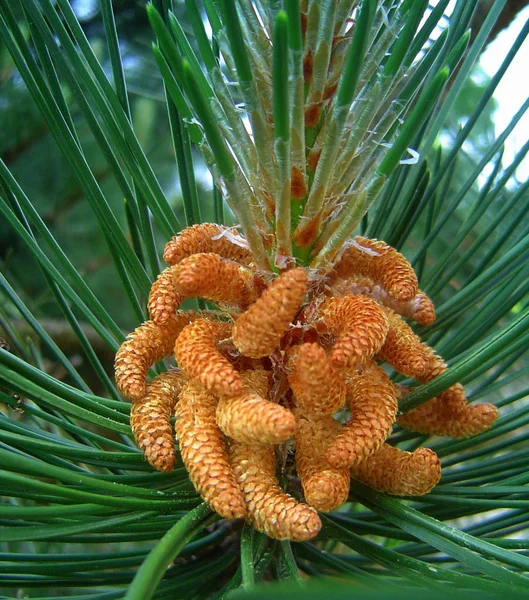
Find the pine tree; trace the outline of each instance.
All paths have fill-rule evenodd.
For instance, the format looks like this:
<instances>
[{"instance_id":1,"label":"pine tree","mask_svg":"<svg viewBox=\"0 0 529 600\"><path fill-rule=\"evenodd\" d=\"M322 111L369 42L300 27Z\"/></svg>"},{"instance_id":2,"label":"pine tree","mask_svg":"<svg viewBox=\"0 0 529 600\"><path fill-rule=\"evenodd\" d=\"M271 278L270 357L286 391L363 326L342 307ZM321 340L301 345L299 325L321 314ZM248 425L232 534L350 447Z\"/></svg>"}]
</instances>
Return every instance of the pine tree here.
<instances>
[{"instance_id":1,"label":"pine tree","mask_svg":"<svg viewBox=\"0 0 529 600\"><path fill-rule=\"evenodd\" d=\"M0 350L0 455L3 459L0 537L3 587L17 595L82 598L258 598L268 594L356 594L396 593L412 599L420 593L522 593L527 585L527 513L525 416L529 229L524 221L527 184L513 177L529 147L527 143L508 166L502 160L505 140L526 111L527 101L504 131L475 157L465 153L498 83L529 32L526 23L497 75L491 79L447 149L438 143L506 2L496 1L472 41L468 28L477 3L458 0L447 17L448 0L430 6L427 0L207 0L174 5L164 0L145 6L153 36L152 53L161 80L184 209L173 206L138 138L111 1L100 1L111 74L106 73L68 1L0 0L0 32L13 65L12 82L22 81L82 191L87 217L101 232L120 297L98 297L25 191L27 185L0 162L0 211L17 248L28 257L0 276L4 304L0 316L6 339ZM24 289L28 268L37 270L90 371L89 377L45 328ZM87 128L118 192L105 194L83 136ZM209 168L214 189L205 192L195 180L200 160ZM121 327L120 310L133 314L130 330ZM103 353L115 355L115 373L108 370ZM21 319L33 333L24 336Z\"/></svg>"}]
</instances>

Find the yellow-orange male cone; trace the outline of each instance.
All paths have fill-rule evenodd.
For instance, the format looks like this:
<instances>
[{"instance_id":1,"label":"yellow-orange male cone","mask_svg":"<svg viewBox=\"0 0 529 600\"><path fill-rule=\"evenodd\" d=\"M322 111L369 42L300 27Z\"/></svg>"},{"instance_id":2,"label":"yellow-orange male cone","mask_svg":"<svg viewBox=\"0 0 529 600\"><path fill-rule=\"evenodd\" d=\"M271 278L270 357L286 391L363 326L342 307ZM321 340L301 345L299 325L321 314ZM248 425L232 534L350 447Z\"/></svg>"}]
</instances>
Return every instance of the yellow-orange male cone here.
<instances>
[{"instance_id":1,"label":"yellow-orange male cone","mask_svg":"<svg viewBox=\"0 0 529 600\"><path fill-rule=\"evenodd\" d=\"M489 429L497 419L498 411L493 404L468 404L462 384L456 383L431 400L399 417L398 422L404 428L419 432L459 439L479 434ZM446 371L447 367L443 360L430 348L432 356L429 369L420 379L421 383L425 383L437 377ZM398 391L400 397L406 394L407 390L401 387Z\"/></svg>"},{"instance_id":2,"label":"yellow-orange male cone","mask_svg":"<svg viewBox=\"0 0 529 600\"><path fill-rule=\"evenodd\" d=\"M377 451L351 470L352 477L374 489L395 495L411 496L427 494L438 482L441 475L440 461L435 452L426 448L419 448L412 453L403 451L384 443Z\"/></svg>"},{"instance_id":3,"label":"yellow-orange male cone","mask_svg":"<svg viewBox=\"0 0 529 600\"><path fill-rule=\"evenodd\" d=\"M191 311L189 312L181 312L169 318L163 326L148 320L132 332L118 350L115 361L115 377L119 389L129 400L140 400L144 397L146 390L146 380L148 372L152 365L173 353L175 341L185 326L190 323L200 315Z\"/></svg>"},{"instance_id":4,"label":"yellow-orange male cone","mask_svg":"<svg viewBox=\"0 0 529 600\"><path fill-rule=\"evenodd\" d=\"M417 277L413 269L405 257L385 242L358 236L349 245L336 265L335 272L338 277L348 277L352 275L363 275L368 277L385 289L390 296L399 301L408 301L416 296L418 289Z\"/></svg>"},{"instance_id":5,"label":"yellow-orange male cone","mask_svg":"<svg viewBox=\"0 0 529 600\"><path fill-rule=\"evenodd\" d=\"M218 342L229 338L232 324L203 319L199 319L185 327L179 335L175 345L175 357L180 367L190 379L196 379L210 392L218 396L234 396L240 394L243 390L243 384L239 373L228 359L224 357L217 346Z\"/></svg>"},{"instance_id":6,"label":"yellow-orange male cone","mask_svg":"<svg viewBox=\"0 0 529 600\"><path fill-rule=\"evenodd\" d=\"M337 339L332 352L331 357L334 366L341 369L345 369L367 361L379 351L386 337L389 325L388 318L383 308L379 306L377 302L368 297L362 296L348 296L344 297L333 297L326 300L320 309L325 324L329 330Z\"/></svg>"},{"instance_id":7,"label":"yellow-orange male cone","mask_svg":"<svg viewBox=\"0 0 529 600\"><path fill-rule=\"evenodd\" d=\"M177 292L174 285L173 268L169 267L162 272L152 286L149 294L148 305L148 311L150 319L160 325L164 325L172 318L183 299L182 295Z\"/></svg>"},{"instance_id":8,"label":"yellow-orange male cone","mask_svg":"<svg viewBox=\"0 0 529 600\"><path fill-rule=\"evenodd\" d=\"M275 446L260 444L243 444L233 441L229 446L229 455L239 486L243 493L247 509L247 518L257 530L264 533L273 538L282 540L305 541L317 535L321 527L321 521L316 511L312 508L296 500L282 490L277 481L276 474Z\"/></svg>"},{"instance_id":9,"label":"yellow-orange male cone","mask_svg":"<svg viewBox=\"0 0 529 600\"><path fill-rule=\"evenodd\" d=\"M243 496L238 486L232 469L228 461L223 434L216 423L215 416L217 400L196 382L190 382L182 389L176 409L175 431L179 442L180 453L191 480L202 497L206 500L213 510L223 517L230 519L245 517L246 511Z\"/></svg>"},{"instance_id":10,"label":"yellow-orange male cone","mask_svg":"<svg viewBox=\"0 0 529 600\"><path fill-rule=\"evenodd\" d=\"M267 399L268 391L268 374L262 370L249 370L241 374L244 384L244 391L238 396L220 399L216 413L217 424L226 435L236 441L249 444L253 443L276 444L283 442L293 436L296 426L296 420L293 414L286 408Z\"/></svg>"},{"instance_id":11,"label":"yellow-orange male cone","mask_svg":"<svg viewBox=\"0 0 529 600\"><path fill-rule=\"evenodd\" d=\"M335 438L342 427L332 416L328 415L306 419L297 414L299 418L295 436L296 446L296 469L303 488L305 499L309 505L322 512L331 512L346 502L348 496L350 483L350 475L347 468L335 468L330 465L327 459L326 454L330 444Z\"/></svg>"},{"instance_id":12,"label":"yellow-orange male cone","mask_svg":"<svg viewBox=\"0 0 529 600\"><path fill-rule=\"evenodd\" d=\"M396 418L397 410L397 402L395 390L391 382L383 370L371 361L362 368L349 374L347 382L347 396L351 414L350 419L330 446L327 452L327 457L331 465L338 468L348 468L358 464L377 451L389 435Z\"/></svg>"},{"instance_id":13,"label":"yellow-orange male cone","mask_svg":"<svg viewBox=\"0 0 529 600\"><path fill-rule=\"evenodd\" d=\"M333 283L333 290L341 295L365 295L371 297L384 306L392 309L398 314L419 324L427 326L433 324L436 318L434 305L431 299L422 291L418 289L415 296L409 300L403 301L397 300L388 294L387 291L368 277L358 275L343 279L339 279Z\"/></svg>"},{"instance_id":14,"label":"yellow-orange male cone","mask_svg":"<svg viewBox=\"0 0 529 600\"><path fill-rule=\"evenodd\" d=\"M308 280L306 272L301 267L285 272L273 281L254 304L236 320L233 326L232 339L236 347L243 355L255 358L267 357L276 349L298 312L305 294Z\"/></svg>"},{"instance_id":15,"label":"yellow-orange male cone","mask_svg":"<svg viewBox=\"0 0 529 600\"><path fill-rule=\"evenodd\" d=\"M430 371L433 359L435 361L435 354L434 350L422 342L420 339L411 329L392 309L385 308L389 321L389 330L384 343L378 353L379 358L383 359L393 367L400 373L409 377L420 380Z\"/></svg>"},{"instance_id":16,"label":"yellow-orange male cone","mask_svg":"<svg viewBox=\"0 0 529 600\"><path fill-rule=\"evenodd\" d=\"M345 400L345 384L340 374L334 367L325 350L318 343L305 343L294 349L293 358L289 361L293 371L288 375L288 380L295 397L296 404L307 413L314 414L333 414L343 407Z\"/></svg>"},{"instance_id":17,"label":"yellow-orange male cone","mask_svg":"<svg viewBox=\"0 0 529 600\"><path fill-rule=\"evenodd\" d=\"M236 230L212 223L204 223L185 228L179 235L175 236L166 244L163 257L166 263L170 265L176 265L188 256L199 253L215 253L223 258L234 261L247 266L251 264L252 260L251 252L245 247L244 239L239 236Z\"/></svg>"},{"instance_id":18,"label":"yellow-orange male cone","mask_svg":"<svg viewBox=\"0 0 529 600\"><path fill-rule=\"evenodd\" d=\"M174 435L170 420L173 415L180 391L187 380L181 371L173 370L161 374L150 382L147 386L146 396L140 400L134 402L131 407L130 422L134 436L139 447L150 464L156 469L164 472L172 470L175 462L174 445Z\"/></svg>"},{"instance_id":19,"label":"yellow-orange male cone","mask_svg":"<svg viewBox=\"0 0 529 600\"><path fill-rule=\"evenodd\" d=\"M176 291L186 297L200 297L218 303L244 307L255 299L255 294L253 288L253 281L254 277L251 271L233 262L224 260L216 254L210 253L200 253L185 258L177 265L173 269L174 284Z\"/></svg>"},{"instance_id":20,"label":"yellow-orange male cone","mask_svg":"<svg viewBox=\"0 0 529 600\"><path fill-rule=\"evenodd\" d=\"M488 403L484 404L467 404L463 388L459 383L442 392L439 396L412 410L398 419L399 425L413 431L458 439L474 436L489 429L497 419L498 411L494 405Z\"/></svg>"}]
</instances>

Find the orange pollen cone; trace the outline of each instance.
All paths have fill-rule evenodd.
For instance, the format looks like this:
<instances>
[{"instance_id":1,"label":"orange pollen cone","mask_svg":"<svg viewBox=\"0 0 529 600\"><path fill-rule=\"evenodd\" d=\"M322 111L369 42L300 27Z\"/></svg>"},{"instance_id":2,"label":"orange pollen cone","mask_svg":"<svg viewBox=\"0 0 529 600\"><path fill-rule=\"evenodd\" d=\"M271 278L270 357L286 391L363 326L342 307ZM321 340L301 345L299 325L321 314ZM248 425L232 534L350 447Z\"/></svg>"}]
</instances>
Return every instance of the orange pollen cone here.
<instances>
[{"instance_id":1,"label":"orange pollen cone","mask_svg":"<svg viewBox=\"0 0 529 600\"><path fill-rule=\"evenodd\" d=\"M321 307L321 312L325 324L331 333L338 337L331 356L333 364L338 368L347 368L366 361L374 356L380 349L386 337L389 325L387 316L382 308L373 300L364 296L347 296L345 297L335 297L327 299Z\"/></svg>"},{"instance_id":2,"label":"orange pollen cone","mask_svg":"<svg viewBox=\"0 0 529 600\"><path fill-rule=\"evenodd\" d=\"M209 223L205 223L192 226L185 229L177 236L175 236L166 244L163 256L165 262L170 265L175 265L187 257L199 253L215 253L225 259L232 260L247 266L252 263L252 257L244 239L238 233L236 229L231 229L220 225Z\"/></svg>"},{"instance_id":3,"label":"orange pollen cone","mask_svg":"<svg viewBox=\"0 0 529 600\"><path fill-rule=\"evenodd\" d=\"M351 412L350 419L330 446L327 453L328 462L335 467L348 468L360 463L379 449L391 432L396 418L398 405L394 388L390 380L383 370L371 361L363 368L349 376L347 383L347 395Z\"/></svg>"},{"instance_id":4,"label":"orange pollen cone","mask_svg":"<svg viewBox=\"0 0 529 600\"><path fill-rule=\"evenodd\" d=\"M148 384L146 396L142 399L133 403L131 408L130 423L134 436L139 447L148 461L156 470L164 472L172 470L175 462L174 447L174 436L172 427L170 422L178 396L186 380L185 376L180 371L172 370L161 374Z\"/></svg>"},{"instance_id":5,"label":"orange pollen cone","mask_svg":"<svg viewBox=\"0 0 529 600\"><path fill-rule=\"evenodd\" d=\"M377 452L352 469L351 474L353 478L377 490L395 495L410 496L423 495L429 492L439 481L441 474L439 457L432 450L425 448L419 448L412 453L403 451L385 443Z\"/></svg>"},{"instance_id":6,"label":"orange pollen cone","mask_svg":"<svg viewBox=\"0 0 529 600\"><path fill-rule=\"evenodd\" d=\"M132 332L118 350L115 361L115 376L118 388L129 400L140 400L145 394L146 379L149 370L153 364L172 354L175 342L182 329L199 316L196 312L181 312L174 315L162 326L148 320Z\"/></svg>"},{"instance_id":7,"label":"orange pollen cone","mask_svg":"<svg viewBox=\"0 0 529 600\"><path fill-rule=\"evenodd\" d=\"M417 278L413 269L404 256L384 242L357 236L346 249L341 258L336 265L334 271L339 278L347 277L355 274L360 275L365 275L384 288L390 296L399 301L408 301L416 296L418 289Z\"/></svg>"},{"instance_id":8,"label":"orange pollen cone","mask_svg":"<svg viewBox=\"0 0 529 600\"><path fill-rule=\"evenodd\" d=\"M220 258L217 254L207 253L193 255L184 259L177 265L173 269L174 284L176 291L185 297L200 297L217 303L238 306L246 306L255 299L255 293L252 285L254 277L251 271L233 262L229 262Z\"/></svg>"},{"instance_id":9,"label":"orange pollen cone","mask_svg":"<svg viewBox=\"0 0 529 600\"><path fill-rule=\"evenodd\" d=\"M299 311L306 290L308 278L304 270L299 267L286 272L272 282L259 298L235 322L233 326L232 339L236 347L243 355L255 358L265 357L271 354L278 345Z\"/></svg>"},{"instance_id":10,"label":"orange pollen cone","mask_svg":"<svg viewBox=\"0 0 529 600\"><path fill-rule=\"evenodd\" d=\"M183 462L196 489L214 511L225 518L231 519L244 517L246 512L243 496L238 486L232 469L229 463L222 433L215 422L216 399L196 382L191 382L182 389L176 408L175 429Z\"/></svg>"},{"instance_id":11,"label":"orange pollen cone","mask_svg":"<svg viewBox=\"0 0 529 600\"><path fill-rule=\"evenodd\" d=\"M348 469L340 468L335 468L329 464L326 454L330 444L341 429L341 425L329 414L309 420L300 417L295 437L296 445L296 469L302 485L307 503L317 510L324 512L331 512L346 502L348 496L350 483L350 475Z\"/></svg>"},{"instance_id":12,"label":"orange pollen cone","mask_svg":"<svg viewBox=\"0 0 529 600\"><path fill-rule=\"evenodd\" d=\"M232 324L203 319L199 319L182 330L175 344L175 357L180 367L189 377L198 381L210 392L219 396L234 396L239 394L244 390L240 375L233 365L223 356L217 346L218 341L229 338Z\"/></svg>"},{"instance_id":13,"label":"orange pollen cone","mask_svg":"<svg viewBox=\"0 0 529 600\"><path fill-rule=\"evenodd\" d=\"M247 518L256 529L276 539L298 541L305 541L315 536L321 528L321 522L317 513L314 509L296 500L281 489L275 476L276 467L274 446L258 444L247 445L236 442L231 442L229 449L230 460L239 485L243 493L247 509Z\"/></svg>"},{"instance_id":14,"label":"orange pollen cone","mask_svg":"<svg viewBox=\"0 0 529 600\"><path fill-rule=\"evenodd\" d=\"M299 346L296 353L291 361L292 370L288 377L289 383L294 394L296 403L308 413L321 414L333 414L343 407L345 400L345 385L339 373L334 367L325 350L318 343L306 343Z\"/></svg>"}]
</instances>

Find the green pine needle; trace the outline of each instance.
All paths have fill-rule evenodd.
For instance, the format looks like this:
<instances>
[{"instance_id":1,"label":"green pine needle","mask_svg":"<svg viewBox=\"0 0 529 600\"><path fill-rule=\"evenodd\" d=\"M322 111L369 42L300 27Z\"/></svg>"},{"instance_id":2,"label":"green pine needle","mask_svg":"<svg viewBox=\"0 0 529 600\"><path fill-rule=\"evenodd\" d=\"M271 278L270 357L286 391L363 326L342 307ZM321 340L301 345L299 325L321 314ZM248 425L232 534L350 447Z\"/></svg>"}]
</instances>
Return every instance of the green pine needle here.
<instances>
[{"instance_id":1,"label":"green pine needle","mask_svg":"<svg viewBox=\"0 0 529 600\"><path fill-rule=\"evenodd\" d=\"M528 513L529 277L528 182L519 180L529 141L511 155L508 144L529 109L528 99L498 134L494 125L496 90L529 36L529 23L524 24L495 75L482 83L475 67L507 2L499 0L484 14L482 3L457 0L445 16L449 2L352 0L157 1L144 7L101 1L101 12L78 21L76 4L63 0L0 0L2 157L0 164L0 475L0 586L6 596L85 598L302 598L323 597L394 598L525 597L529 572ZM303 544L272 540L246 523L220 520L198 496L180 459L171 473L154 472L132 440L128 403L123 402L112 377L114 355L126 334L146 318L147 293L158 272L164 243L187 225L207 220L241 226L258 267L271 278L288 256L324 269L359 230L397 246L413 263L423 289L436 303L437 321L416 331L446 359L450 368L432 381L416 387L400 401L399 410L405 413L460 381L469 400L496 404L501 416L491 429L466 440L432 438L396 428L388 442L408 452L426 445L442 459L444 477L429 495L410 498L390 497L353 481L349 502L323 519L320 535ZM321 217L321 227L308 247L296 245L298 229L310 216ZM305 128L306 102L322 103L317 123ZM292 199L292 172L307 189ZM485 16L483 24L470 35L472 14ZM419 160L405 160L408 147L419 153ZM291 492L301 500L302 489L288 480ZM159 363L153 373L170 367Z\"/></svg>"}]
</instances>

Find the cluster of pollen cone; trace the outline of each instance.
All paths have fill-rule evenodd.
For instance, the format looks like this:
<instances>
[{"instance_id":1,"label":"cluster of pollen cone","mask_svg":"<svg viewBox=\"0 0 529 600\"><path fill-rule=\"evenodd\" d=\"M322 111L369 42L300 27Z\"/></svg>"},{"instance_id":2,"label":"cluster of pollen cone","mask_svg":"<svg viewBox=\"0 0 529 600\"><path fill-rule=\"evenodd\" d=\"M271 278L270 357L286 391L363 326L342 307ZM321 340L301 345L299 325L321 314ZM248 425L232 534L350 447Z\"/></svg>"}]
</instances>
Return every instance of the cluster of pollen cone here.
<instances>
[{"instance_id":1,"label":"cluster of pollen cone","mask_svg":"<svg viewBox=\"0 0 529 600\"><path fill-rule=\"evenodd\" d=\"M148 307L150 318L127 337L116 356L116 378L120 391L132 401L131 424L137 443L152 466L160 471L171 471L175 462L175 432L181 458L196 489L213 510L226 519L243 518L272 538L301 541L315 536L322 525L317 511L330 512L347 501L351 477L377 490L398 495L420 495L429 492L440 478L440 461L433 451L424 447L408 453L386 443L395 422L411 431L459 438L474 435L489 428L498 415L494 405L468 405L461 384L455 384L437 397L398 418L398 401L408 390L391 382L383 365L424 384L447 369L442 359L414 333L404 318L426 326L436 319L431 300L418 289L415 273L404 257L383 242L360 237L351 240L330 272L324 273L297 267L274 274L257 270L244 240L235 230L209 223L187 228L168 243L163 256L168 265L151 288ZM186 312L177 310L184 298L199 297L217 305L217 310ZM174 354L178 367L147 381L150 368L157 362ZM280 482L293 488L296 498L285 491Z\"/></svg>"}]
</instances>

